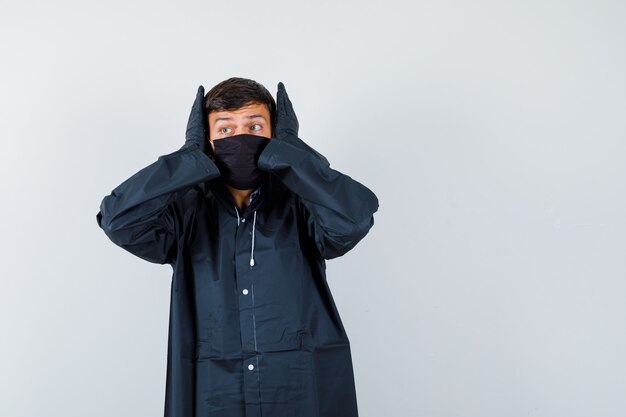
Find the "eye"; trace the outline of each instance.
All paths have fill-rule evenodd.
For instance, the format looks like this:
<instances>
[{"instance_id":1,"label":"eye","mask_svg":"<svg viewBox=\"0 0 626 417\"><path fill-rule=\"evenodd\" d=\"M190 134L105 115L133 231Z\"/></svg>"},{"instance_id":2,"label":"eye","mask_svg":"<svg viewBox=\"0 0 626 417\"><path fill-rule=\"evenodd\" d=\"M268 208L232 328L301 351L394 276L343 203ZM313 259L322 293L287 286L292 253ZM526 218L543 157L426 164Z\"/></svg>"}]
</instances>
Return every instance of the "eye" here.
<instances>
[{"instance_id":1,"label":"eye","mask_svg":"<svg viewBox=\"0 0 626 417\"><path fill-rule=\"evenodd\" d=\"M253 124L251 128L252 130L256 130L257 131L262 129L262 125L260 124Z\"/></svg>"},{"instance_id":2,"label":"eye","mask_svg":"<svg viewBox=\"0 0 626 417\"><path fill-rule=\"evenodd\" d=\"M220 128L219 131L222 134L228 134L230 132L230 128L228 127L222 127L224 128Z\"/></svg>"}]
</instances>

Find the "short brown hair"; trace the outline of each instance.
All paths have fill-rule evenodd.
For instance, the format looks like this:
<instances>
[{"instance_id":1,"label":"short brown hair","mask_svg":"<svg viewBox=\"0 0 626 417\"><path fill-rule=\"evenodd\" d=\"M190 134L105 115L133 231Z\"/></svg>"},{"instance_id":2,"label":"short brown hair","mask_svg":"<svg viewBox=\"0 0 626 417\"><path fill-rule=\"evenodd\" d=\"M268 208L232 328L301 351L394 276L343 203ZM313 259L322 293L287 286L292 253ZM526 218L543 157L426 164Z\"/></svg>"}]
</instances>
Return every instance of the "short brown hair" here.
<instances>
[{"instance_id":1,"label":"short brown hair","mask_svg":"<svg viewBox=\"0 0 626 417\"><path fill-rule=\"evenodd\" d=\"M203 104L208 127L208 116L211 111L232 111L253 103L265 104L269 111L271 128L273 134L275 132L276 116L276 102L268 90L261 84L253 80L239 77L232 77L217 84L205 95Z\"/></svg>"}]
</instances>

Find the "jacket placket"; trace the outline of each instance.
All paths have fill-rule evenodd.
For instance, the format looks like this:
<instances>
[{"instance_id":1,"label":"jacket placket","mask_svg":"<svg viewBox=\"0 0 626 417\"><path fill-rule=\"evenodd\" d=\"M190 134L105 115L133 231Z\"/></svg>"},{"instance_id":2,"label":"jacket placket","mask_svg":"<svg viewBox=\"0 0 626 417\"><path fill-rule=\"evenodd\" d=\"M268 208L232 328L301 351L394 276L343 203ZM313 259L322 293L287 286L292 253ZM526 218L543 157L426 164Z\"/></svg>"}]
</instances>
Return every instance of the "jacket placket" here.
<instances>
[{"instance_id":1,"label":"jacket placket","mask_svg":"<svg viewBox=\"0 0 626 417\"><path fill-rule=\"evenodd\" d=\"M240 217L238 209L234 207L237 224L235 239L235 277L238 294L238 306L241 336L242 354L243 390L246 412L246 416L261 416L260 380L261 372L258 351L254 285L255 269L251 263L252 235L254 231L250 219L252 200Z\"/></svg>"}]
</instances>

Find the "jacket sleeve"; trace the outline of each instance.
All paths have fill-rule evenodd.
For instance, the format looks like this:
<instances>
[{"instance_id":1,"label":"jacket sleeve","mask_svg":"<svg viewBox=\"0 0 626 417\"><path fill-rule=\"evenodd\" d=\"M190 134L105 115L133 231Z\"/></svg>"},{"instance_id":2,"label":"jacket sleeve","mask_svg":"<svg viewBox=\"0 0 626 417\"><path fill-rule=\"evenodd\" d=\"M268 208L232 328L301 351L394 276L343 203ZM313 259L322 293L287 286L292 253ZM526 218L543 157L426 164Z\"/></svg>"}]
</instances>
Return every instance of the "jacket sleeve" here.
<instances>
[{"instance_id":1,"label":"jacket sleeve","mask_svg":"<svg viewBox=\"0 0 626 417\"><path fill-rule=\"evenodd\" d=\"M306 148L282 139L272 138L261 153L258 162L259 168L278 176L282 183L297 196L307 219L308 235L313 239L320 254L324 259L332 259L343 255L353 248L368 233L374 222L373 214L378 210L379 204L376 195L368 188L351 177L331 168L326 158L308 146Z\"/></svg>"},{"instance_id":2,"label":"jacket sleeve","mask_svg":"<svg viewBox=\"0 0 626 417\"><path fill-rule=\"evenodd\" d=\"M172 153L160 156L156 161L137 172L119 185L108 195L104 197L100 205L100 209L96 216L97 223L112 242L133 254L149 262L162 264L172 263L176 255L177 241L177 231L182 215L174 203L197 184L220 176L219 170L212 160L196 145L183 147Z\"/></svg>"}]
</instances>

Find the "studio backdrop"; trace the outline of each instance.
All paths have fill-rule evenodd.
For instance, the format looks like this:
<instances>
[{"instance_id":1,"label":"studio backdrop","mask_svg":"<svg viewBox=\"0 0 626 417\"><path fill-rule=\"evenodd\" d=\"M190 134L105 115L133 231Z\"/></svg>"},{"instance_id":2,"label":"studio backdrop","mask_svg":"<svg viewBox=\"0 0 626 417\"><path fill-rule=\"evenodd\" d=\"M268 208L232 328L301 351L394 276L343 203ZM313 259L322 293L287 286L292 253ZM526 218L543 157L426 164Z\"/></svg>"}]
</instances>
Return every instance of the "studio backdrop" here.
<instances>
[{"instance_id":1,"label":"studio backdrop","mask_svg":"<svg viewBox=\"0 0 626 417\"><path fill-rule=\"evenodd\" d=\"M381 203L370 233L352 251L327 263L328 282L351 344L359 415L411 417L614 417L626 415L626 338L623 329L626 318L626 163L625 4L613 1L415 1L219 2L77 1L0 1L0 85L1 191L0 244L2 264L0 300L0 415L10 417L163 416L172 267L149 263L113 245L95 222L101 199L133 173L183 146L188 115L199 84L208 88L232 76L255 79L275 95L278 81L285 83L300 123L300 137L329 160L331 167L370 187Z\"/></svg>"}]
</instances>

